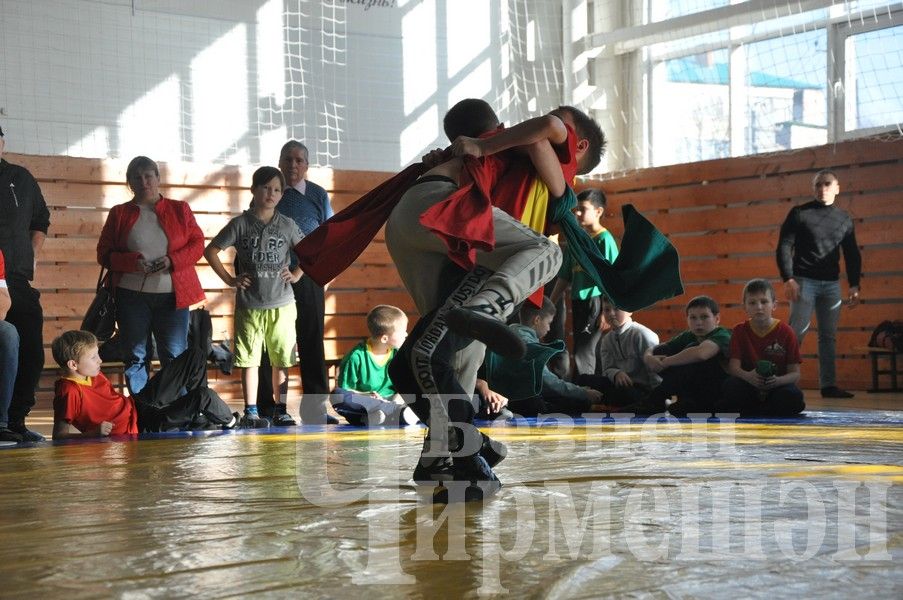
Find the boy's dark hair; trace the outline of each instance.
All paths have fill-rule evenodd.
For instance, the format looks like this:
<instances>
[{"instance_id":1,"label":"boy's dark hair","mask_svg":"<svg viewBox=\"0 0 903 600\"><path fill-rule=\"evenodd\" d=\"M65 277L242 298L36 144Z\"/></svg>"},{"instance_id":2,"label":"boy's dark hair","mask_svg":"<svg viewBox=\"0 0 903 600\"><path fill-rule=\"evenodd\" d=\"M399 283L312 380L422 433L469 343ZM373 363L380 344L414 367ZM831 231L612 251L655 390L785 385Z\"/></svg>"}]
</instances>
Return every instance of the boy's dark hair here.
<instances>
[{"instance_id":1,"label":"boy's dark hair","mask_svg":"<svg viewBox=\"0 0 903 600\"><path fill-rule=\"evenodd\" d=\"M691 299L686 306L685 313L688 314L690 309L695 308L707 308L711 311L713 315L718 315L720 311L718 303L710 297L704 295L700 295Z\"/></svg>"},{"instance_id":2,"label":"boy's dark hair","mask_svg":"<svg viewBox=\"0 0 903 600\"><path fill-rule=\"evenodd\" d=\"M774 288L770 282L764 279L752 279L744 287L742 297L742 301L745 302L747 296L751 294L764 293L768 294L772 302L774 302L776 297Z\"/></svg>"},{"instance_id":3,"label":"boy's dark hair","mask_svg":"<svg viewBox=\"0 0 903 600\"><path fill-rule=\"evenodd\" d=\"M458 102L446 112L443 121L444 131L449 141L454 141L458 136L478 137L482 134L498 127L499 121L495 112L487 102L481 99L469 98Z\"/></svg>"},{"instance_id":4,"label":"boy's dark hair","mask_svg":"<svg viewBox=\"0 0 903 600\"><path fill-rule=\"evenodd\" d=\"M157 163L151 159L145 156L137 156L132 159L127 167L126 174L126 181L130 189L134 190L131 186L132 180L138 176L139 172L149 170L153 170L159 178L159 169Z\"/></svg>"},{"instance_id":5,"label":"boy's dark hair","mask_svg":"<svg viewBox=\"0 0 903 600\"><path fill-rule=\"evenodd\" d=\"M831 176L836 181L840 181L835 171L831 169L822 169L817 172L813 177L813 185L821 176Z\"/></svg>"},{"instance_id":6,"label":"boy's dark hair","mask_svg":"<svg viewBox=\"0 0 903 600\"><path fill-rule=\"evenodd\" d=\"M367 317L367 326L371 337L378 337L392 333L396 323L400 319L406 317L405 313L397 307L390 305L377 305L368 312Z\"/></svg>"},{"instance_id":7,"label":"boy's dark hair","mask_svg":"<svg viewBox=\"0 0 903 600\"><path fill-rule=\"evenodd\" d=\"M281 147L280 153L280 161L285 158L290 151L294 149L299 149L304 152L305 158L309 160L309 153L308 149L305 145L300 142L296 140L290 140Z\"/></svg>"},{"instance_id":8,"label":"boy's dark hair","mask_svg":"<svg viewBox=\"0 0 903 600\"><path fill-rule=\"evenodd\" d=\"M588 143L587 151L582 160L582 164L578 165L578 174L584 174L589 172L599 164L607 146L607 141L604 133L598 123L585 113L573 106L564 105L552 112L567 111L573 119L575 127L575 132L579 138L586 139Z\"/></svg>"},{"instance_id":9,"label":"boy's dark hair","mask_svg":"<svg viewBox=\"0 0 903 600\"><path fill-rule=\"evenodd\" d=\"M556 313L556 308L553 302L547 297L543 295L543 302L541 307L536 307L532 302L528 301L524 302L519 313L519 319L521 324L530 326L534 319L538 317L554 316Z\"/></svg>"},{"instance_id":10,"label":"boy's dark hair","mask_svg":"<svg viewBox=\"0 0 903 600\"><path fill-rule=\"evenodd\" d=\"M73 360L77 362L86 349L98 345L98 341L95 335L91 332L78 330L70 330L62 334L53 340L51 347L53 356L55 360L62 369L68 369L67 364L68 360Z\"/></svg>"},{"instance_id":11,"label":"boy's dark hair","mask_svg":"<svg viewBox=\"0 0 903 600\"><path fill-rule=\"evenodd\" d=\"M264 166L257 169L252 176L252 189L263 186L268 183L274 178L278 178L280 182L282 189L284 189L286 185L285 179L280 169L269 166Z\"/></svg>"},{"instance_id":12,"label":"boy's dark hair","mask_svg":"<svg viewBox=\"0 0 903 600\"><path fill-rule=\"evenodd\" d=\"M577 196L577 201L579 202L583 201L591 203L596 208L607 208L607 198L602 189L594 188L581 191Z\"/></svg>"}]
</instances>

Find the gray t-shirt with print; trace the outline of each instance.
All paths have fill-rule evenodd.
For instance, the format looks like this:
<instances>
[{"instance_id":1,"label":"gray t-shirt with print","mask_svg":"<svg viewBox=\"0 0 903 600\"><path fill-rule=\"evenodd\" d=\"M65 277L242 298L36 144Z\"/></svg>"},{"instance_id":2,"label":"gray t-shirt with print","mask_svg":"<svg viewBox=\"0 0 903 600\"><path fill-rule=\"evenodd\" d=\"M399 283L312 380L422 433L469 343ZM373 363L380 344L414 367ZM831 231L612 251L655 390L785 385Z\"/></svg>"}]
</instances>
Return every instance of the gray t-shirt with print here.
<instances>
[{"instance_id":1,"label":"gray t-shirt with print","mask_svg":"<svg viewBox=\"0 0 903 600\"><path fill-rule=\"evenodd\" d=\"M268 224L258 219L251 210L246 210L243 214L232 219L216 236L211 243L222 250L232 246L236 247L235 270L236 277L245 274L250 275L252 282L249 288L236 291L236 308L266 309L284 306L294 301L294 294L290 283L284 282L280 276L282 268L288 266L294 246L304 237L294 220L276 212Z\"/></svg>"}]
</instances>

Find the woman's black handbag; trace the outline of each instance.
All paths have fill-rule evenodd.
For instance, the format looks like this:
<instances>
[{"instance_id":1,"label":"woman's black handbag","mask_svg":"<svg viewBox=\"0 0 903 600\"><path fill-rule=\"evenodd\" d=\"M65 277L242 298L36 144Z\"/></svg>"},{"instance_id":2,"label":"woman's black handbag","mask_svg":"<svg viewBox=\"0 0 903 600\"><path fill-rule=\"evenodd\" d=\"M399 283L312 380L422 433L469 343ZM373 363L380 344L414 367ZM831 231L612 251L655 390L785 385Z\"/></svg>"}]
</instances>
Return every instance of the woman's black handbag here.
<instances>
[{"instance_id":1,"label":"woman's black handbag","mask_svg":"<svg viewBox=\"0 0 903 600\"><path fill-rule=\"evenodd\" d=\"M102 266L97 284L95 297L87 311L81 325L81 329L93 333L101 341L109 340L114 335L116 322L114 293L112 287L110 272Z\"/></svg>"}]
</instances>

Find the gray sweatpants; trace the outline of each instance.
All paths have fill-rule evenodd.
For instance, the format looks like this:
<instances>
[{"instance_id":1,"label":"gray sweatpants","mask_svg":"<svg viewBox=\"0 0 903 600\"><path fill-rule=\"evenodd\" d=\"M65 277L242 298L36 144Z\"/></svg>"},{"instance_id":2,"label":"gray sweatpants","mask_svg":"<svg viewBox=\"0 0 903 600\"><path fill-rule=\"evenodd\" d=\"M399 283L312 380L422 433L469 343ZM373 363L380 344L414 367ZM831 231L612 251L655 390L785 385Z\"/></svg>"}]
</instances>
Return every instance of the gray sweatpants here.
<instances>
[{"instance_id":1,"label":"gray sweatpants","mask_svg":"<svg viewBox=\"0 0 903 600\"><path fill-rule=\"evenodd\" d=\"M503 321L532 293L554 277L561 267L562 257L559 247L544 236L533 231L500 209L493 207L493 221L495 232L495 249L490 252L477 251L477 264L491 271L476 293L463 298L462 305L478 309ZM450 262L444 242L420 223L419 218L422 213L457 190L451 181L426 181L412 186L403 196L391 214L386 225L386 244L403 282L413 298L419 312L422 316L450 299L442 295L450 288L442 278L447 276ZM454 363L461 387L472 395L477 370L483 359L485 345L475 342L462 350Z\"/></svg>"}]
</instances>

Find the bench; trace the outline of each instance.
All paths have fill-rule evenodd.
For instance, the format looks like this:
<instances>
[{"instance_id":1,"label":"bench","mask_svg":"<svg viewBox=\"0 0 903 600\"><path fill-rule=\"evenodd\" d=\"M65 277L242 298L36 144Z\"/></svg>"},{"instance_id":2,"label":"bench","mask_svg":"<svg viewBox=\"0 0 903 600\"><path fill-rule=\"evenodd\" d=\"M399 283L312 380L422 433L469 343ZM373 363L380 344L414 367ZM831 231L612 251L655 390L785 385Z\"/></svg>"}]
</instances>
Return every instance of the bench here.
<instances>
[{"instance_id":1,"label":"bench","mask_svg":"<svg viewBox=\"0 0 903 600\"><path fill-rule=\"evenodd\" d=\"M894 349L874 346L862 346L854 348L858 352L867 353L870 358L872 383L872 388L867 391L872 392L897 392L901 391L898 381L898 374L903 374L900 370L897 360L897 356L903 353ZM879 375L890 375L890 387L884 388L880 387ZM889 368L885 369L880 369L879 359L886 358L889 362Z\"/></svg>"}]
</instances>

